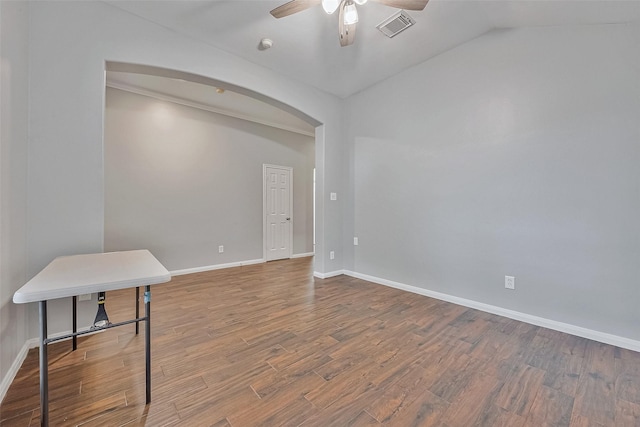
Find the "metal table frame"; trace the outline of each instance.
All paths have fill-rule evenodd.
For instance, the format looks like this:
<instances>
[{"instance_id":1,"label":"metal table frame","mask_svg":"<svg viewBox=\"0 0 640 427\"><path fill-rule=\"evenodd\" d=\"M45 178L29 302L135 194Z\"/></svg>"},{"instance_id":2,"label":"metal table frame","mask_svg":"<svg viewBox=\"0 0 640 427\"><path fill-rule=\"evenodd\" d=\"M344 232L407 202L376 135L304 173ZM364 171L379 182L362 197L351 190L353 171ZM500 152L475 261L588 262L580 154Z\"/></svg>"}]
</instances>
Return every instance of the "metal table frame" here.
<instances>
[{"instance_id":1,"label":"metal table frame","mask_svg":"<svg viewBox=\"0 0 640 427\"><path fill-rule=\"evenodd\" d=\"M39 345L40 391L41 415L41 426L47 427L49 423L48 404L48 344L70 338L72 338L72 351L77 350L77 337L83 335L130 324L135 323L136 336L139 334L139 322L145 321L145 342L146 404L151 403L151 364L150 349L151 345L150 334L150 300L151 294L149 285L146 285L144 295L145 313L145 317L139 317L139 287L136 287L136 318L125 321L110 324L106 326L79 332L77 330L77 296L72 296L72 307L73 315L72 317L73 329L72 333L52 338L48 338L47 327L47 300L39 301L40 340Z\"/></svg>"},{"instance_id":2,"label":"metal table frame","mask_svg":"<svg viewBox=\"0 0 640 427\"><path fill-rule=\"evenodd\" d=\"M138 335L140 322L145 322L146 396L146 404L151 402L151 362L150 303L151 297L150 286L171 281L171 275L161 263L146 249L113 252L73 255L56 258L40 272L14 293L13 302L19 304L37 302L39 306L40 336L39 348L41 425L47 427L49 422L48 345L57 341L72 338L73 351L77 349L77 337L89 333L134 323ZM134 319L80 332L77 329L77 295L103 292L136 287L136 313ZM48 338L47 300L71 297L73 310L72 333L53 338ZM140 318L140 289L145 286L144 298L145 316Z\"/></svg>"}]
</instances>

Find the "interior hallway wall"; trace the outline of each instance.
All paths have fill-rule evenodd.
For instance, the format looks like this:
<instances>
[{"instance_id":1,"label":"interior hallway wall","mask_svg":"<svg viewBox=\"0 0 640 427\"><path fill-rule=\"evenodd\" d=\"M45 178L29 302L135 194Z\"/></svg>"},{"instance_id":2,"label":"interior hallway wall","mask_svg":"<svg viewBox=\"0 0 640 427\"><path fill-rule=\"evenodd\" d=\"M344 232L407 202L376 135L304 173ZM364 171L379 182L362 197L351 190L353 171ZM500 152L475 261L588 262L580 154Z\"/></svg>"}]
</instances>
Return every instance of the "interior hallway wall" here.
<instances>
[{"instance_id":1,"label":"interior hallway wall","mask_svg":"<svg viewBox=\"0 0 640 427\"><path fill-rule=\"evenodd\" d=\"M107 87L105 126L105 251L147 248L170 270L195 268L263 258L263 163L293 167L293 254L313 253L313 194L314 138L239 119L155 99ZM217 252L220 245L224 245L224 253Z\"/></svg>"},{"instance_id":2,"label":"interior hallway wall","mask_svg":"<svg viewBox=\"0 0 640 427\"><path fill-rule=\"evenodd\" d=\"M12 299L14 292L25 283L27 263L26 240L27 218L27 153L28 119L28 12L29 4L25 2L0 1L0 186L0 397L8 386L10 371L27 338L27 323L26 306L13 304Z\"/></svg>"}]
</instances>

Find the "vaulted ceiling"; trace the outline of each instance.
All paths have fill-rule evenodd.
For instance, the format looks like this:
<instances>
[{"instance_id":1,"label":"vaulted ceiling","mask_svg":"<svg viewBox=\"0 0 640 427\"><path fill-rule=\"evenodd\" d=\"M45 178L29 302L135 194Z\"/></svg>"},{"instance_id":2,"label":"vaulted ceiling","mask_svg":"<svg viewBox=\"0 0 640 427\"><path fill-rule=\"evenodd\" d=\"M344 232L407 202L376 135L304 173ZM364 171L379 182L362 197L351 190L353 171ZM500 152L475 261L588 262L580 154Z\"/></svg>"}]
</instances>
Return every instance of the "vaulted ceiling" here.
<instances>
[{"instance_id":1,"label":"vaulted ceiling","mask_svg":"<svg viewBox=\"0 0 640 427\"><path fill-rule=\"evenodd\" d=\"M276 19L268 12L286 1L215 1L126 1L108 0L111 5L223 50L297 80L344 98L401 71L494 29L536 26L583 25L640 22L640 1L595 1L457 0L431 0L423 11L408 11L417 24L393 38L387 38L376 29L376 25L395 13L396 9L371 1L358 7L360 17L353 46L339 47L337 14L327 15L319 5L285 18ZM258 50L259 40L266 37L273 40L273 48L266 50Z\"/></svg>"}]
</instances>

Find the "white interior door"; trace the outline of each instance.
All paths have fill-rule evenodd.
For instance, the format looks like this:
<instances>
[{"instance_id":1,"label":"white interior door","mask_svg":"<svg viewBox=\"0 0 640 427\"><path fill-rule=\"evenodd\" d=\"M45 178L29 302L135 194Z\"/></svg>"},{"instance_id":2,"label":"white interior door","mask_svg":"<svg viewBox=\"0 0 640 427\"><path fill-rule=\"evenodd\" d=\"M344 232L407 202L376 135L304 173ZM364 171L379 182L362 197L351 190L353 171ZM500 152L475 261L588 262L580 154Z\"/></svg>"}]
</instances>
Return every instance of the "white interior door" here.
<instances>
[{"instance_id":1,"label":"white interior door","mask_svg":"<svg viewBox=\"0 0 640 427\"><path fill-rule=\"evenodd\" d=\"M266 261L290 258L292 253L292 168L268 165L264 165L264 194L265 230L264 234L265 246L265 257Z\"/></svg>"}]
</instances>

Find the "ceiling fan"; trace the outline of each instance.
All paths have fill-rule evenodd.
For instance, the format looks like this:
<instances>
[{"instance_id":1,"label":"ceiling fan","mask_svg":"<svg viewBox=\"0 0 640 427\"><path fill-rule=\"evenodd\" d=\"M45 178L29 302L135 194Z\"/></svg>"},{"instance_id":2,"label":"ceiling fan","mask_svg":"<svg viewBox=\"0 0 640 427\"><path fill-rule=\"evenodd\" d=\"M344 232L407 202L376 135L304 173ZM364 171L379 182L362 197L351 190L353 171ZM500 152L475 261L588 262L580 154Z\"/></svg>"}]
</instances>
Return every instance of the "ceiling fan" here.
<instances>
[{"instance_id":1,"label":"ceiling fan","mask_svg":"<svg viewBox=\"0 0 640 427\"><path fill-rule=\"evenodd\" d=\"M269 12L276 18L282 18L300 12L316 5L321 4L326 13L332 14L339 9L339 37L341 46L347 46L353 44L355 37L356 24L358 21L358 16L356 5L364 5L368 0L292 0L274 9ZM371 0L379 3L396 8L410 10L423 10L428 2L428 0Z\"/></svg>"}]
</instances>

